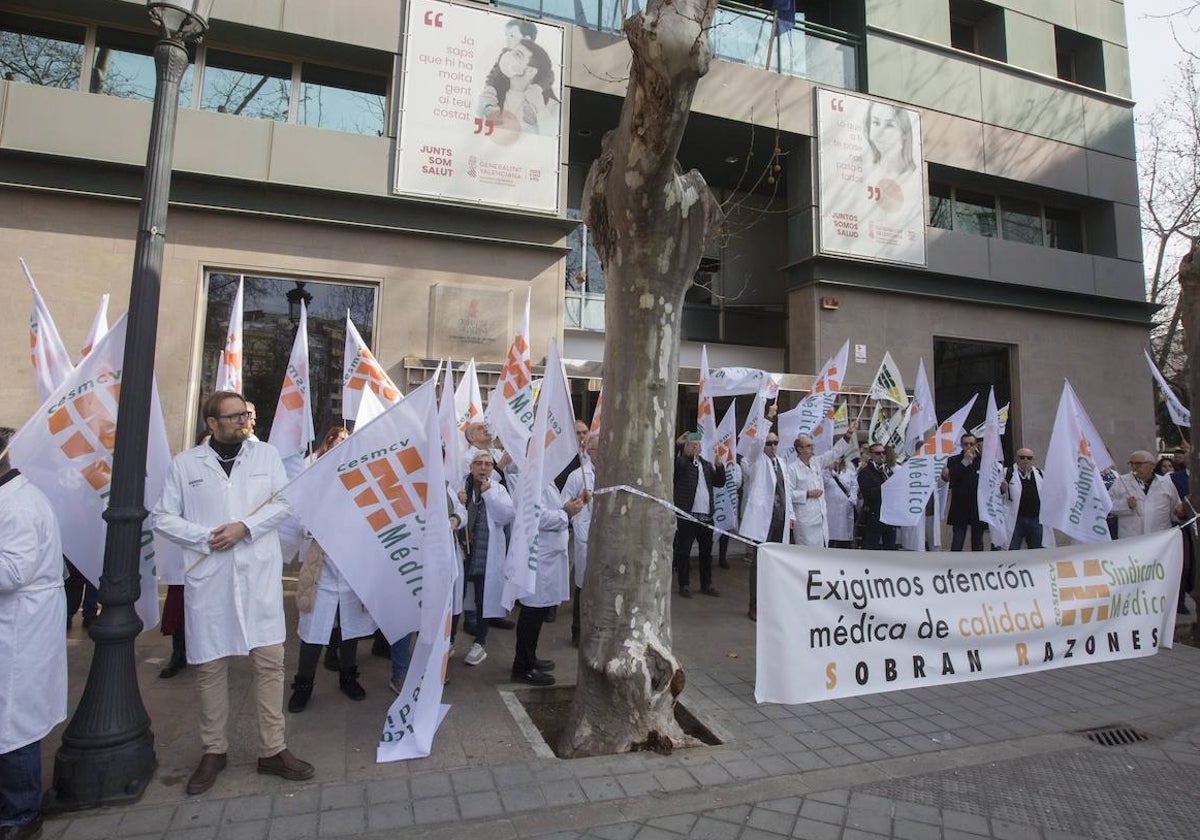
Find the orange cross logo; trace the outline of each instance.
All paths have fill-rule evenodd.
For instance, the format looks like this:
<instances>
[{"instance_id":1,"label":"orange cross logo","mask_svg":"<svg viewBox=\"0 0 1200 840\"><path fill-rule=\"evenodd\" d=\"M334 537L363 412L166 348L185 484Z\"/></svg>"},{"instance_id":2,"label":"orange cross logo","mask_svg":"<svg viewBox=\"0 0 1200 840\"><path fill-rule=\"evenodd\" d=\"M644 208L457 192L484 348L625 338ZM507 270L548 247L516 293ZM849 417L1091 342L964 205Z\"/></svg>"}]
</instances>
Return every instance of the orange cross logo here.
<instances>
[{"instance_id":1,"label":"orange cross logo","mask_svg":"<svg viewBox=\"0 0 1200 840\"><path fill-rule=\"evenodd\" d=\"M1109 615L1111 592L1099 559L1088 559L1081 562L1083 575L1079 575L1074 561L1059 561L1055 563L1055 571L1060 582L1058 592L1059 600L1062 605L1060 625L1064 626L1106 621ZM1097 582L1086 583L1079 578L1096 578ZM1062 585L1069 582L1076 585ZM1072 604L1069 608L1067 602Z\"/></svg>"},{"instance_id":2,"label":"orange cross logo","mask_svg":"<svg viewBox=\"0 0 1200 840\"><path fill-rule=\"evenodd\" d=\"M369 350L363 348L345 384L348 389L358 391L367 387L388 404L394 404L399 398L399 392L390 384L386 375Z\"/></svg>"},{"instance_id":3,"label":"orange cross logo","mask_svg":"<svg viewBox=\"0 0 1200 840\"><path fill-rule=\"evenodd\" d=\"M531 374L528 356L528 346L523 336L517 335L509 349L504 367L501 374L500 384L502 397L507 400L511 400L516 394L530 385L531 379Z\"/></svg>"},{"instance_id":4,"label":"orange cross logo","mask_svg":"<svg viewBox=\"0 0 1200 840\"><path fill-rule=\"evenodd\" d=\"M372 461L364 466L340 474L339 478L345 489L353 493L353 501L362 510L369 525L377 533L417 512L418 508L410 494L410 489L417 496L421 511L426 507L428 487L427 482L407 482L408 476L423 469L425 465L416 447L408 447L393 455Z\"/></svg>"},{"instance_id":5,"label":"orange cross logo","mask_svg":"<svg viewBox=\"0 0 1200 840\"><path fill-rule=\"evenodd\" d=\"M48 430L58 442L60 449L69 460L80 463L78 468L81 476L98 492L107 488L111 480L111 454L115 442L116 412L120 389L119 383L96 390L88 390L53 411L47 419Z\"/></svg>"}]
</instances>

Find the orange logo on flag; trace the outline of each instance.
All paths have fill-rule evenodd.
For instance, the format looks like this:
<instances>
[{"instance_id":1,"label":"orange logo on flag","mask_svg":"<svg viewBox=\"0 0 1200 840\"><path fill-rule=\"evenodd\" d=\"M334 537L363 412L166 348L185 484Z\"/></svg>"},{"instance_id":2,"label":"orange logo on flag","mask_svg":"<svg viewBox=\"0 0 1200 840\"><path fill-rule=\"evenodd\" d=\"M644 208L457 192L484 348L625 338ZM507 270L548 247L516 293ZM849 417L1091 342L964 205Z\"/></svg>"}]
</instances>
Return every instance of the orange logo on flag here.
<instances>
[{"instance_id":1,"label":"orange logo on flag","mask_svg":"<svg viewBox=\"0 0 1200 840\"><path fill-rule=\"evenodd\" d=\"M377 532L413 514L418 509L409 493L409 487L417 495L421 509L425 509L427 498L427 482L405 482L408 476L423 469L424 463L417 448L409 447L390 457L378 459L358 468L340 474L339 478L344 487L353 493L353 500L364 512L368 524ZM397 471L397 464L403 470L403 474Z\"/></svg>"},{"instance_id":2,"label":"orange logo on flag","mask_svg":"<svg viewBox=\"0 0 1200 840\"><path fill-rule=\"evenodd\" d=\"M369 350L363 348L345 384L348 389L357 391L367 387L389 404L394 404L399 398L399 392L389 384L386 375Z\"/></svg>"},{"instance_id":3,"label":"orange logo on flag","mask_svg":"<svg viewBox=\"0 0 1200 840\"><path fill-rule=\"evenodd\" d=\"M285 377L279 401L288 411L298 411L302 409L304 404L304 398L301 390L289 371Z\"/></svg>"},{"instance_id":4,"label":"orange logo on flag","mask_svg":"<svg viewBox=\"0 0 1200 840\"><path fill-rule=\"evenodd\" d=\"M1058 601L1063 605L1060 622L1061 626L1090 623L1094 620L1098 622L1108 620L1111 591L1099 559L1082 560L1082 576L1078 572L1074 561L1059 561L1055 563L1056 576L1060 582L1072 581L1075 585L1058 585ZM1079 580L1081 578L1093 578L1097 580L1089 583ZM1079 603L1078 607L1067 607L1065 602Z\"/></svg>"},{"instance_id":5,"label":"orange logo on flag","mask_svg":"<svg viewBox=\"0 0 1200 840\"><path fill-rule=\"evenodd\" d=\"M523 336L517 335L510 346L500 380L501 395L507 400L511 400L515 395L529 386L531 379L531 373L528 360L528 346Z\"/></svg>"},{"instance_id":6,"label":"orange logo on flag","mask_svg":"<svg viewBox=\"0 0 1200 840\"><path fill-rule=\"evenodd\" d=\"M111 454L115 443L116 413L120 389L119 383L99 390L86 391L53 411L47 419L47 426L65 456L72 461L87 460L78 467L80 475L98 492L107 488L111 480Z\"/></svg>"},{"instance_id":7,"label":"orange logo on flag","mask_svg":"<svg viewBox=\"0 0 1200 840\"><path fill-rule=\"evenodd\" d=\"M838 369L835 367L830 367L817 381L814 385L812 393L831 392L836 392L840 391L840 382L838 378Z\"/></svg>"}]
</instances>

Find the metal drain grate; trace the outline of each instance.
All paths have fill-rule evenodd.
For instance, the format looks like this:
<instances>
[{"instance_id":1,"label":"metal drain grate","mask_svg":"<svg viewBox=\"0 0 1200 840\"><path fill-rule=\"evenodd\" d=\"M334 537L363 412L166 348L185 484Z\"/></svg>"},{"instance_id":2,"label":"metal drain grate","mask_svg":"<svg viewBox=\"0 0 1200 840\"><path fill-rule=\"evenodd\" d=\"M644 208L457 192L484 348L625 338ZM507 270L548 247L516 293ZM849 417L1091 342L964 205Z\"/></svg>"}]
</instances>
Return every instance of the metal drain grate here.
<instances>
[{"instance_id":1,"label":"metal drain grate","mask_svg":"<svg viewBox=\"0 0 1200 840\"><path fill-rule=\"evenodd\" d=\"M1102 746L1121 746L1150 740L1152 736L1145 732L1137 730L1126 724L1116 724L1107 726L1081 730L1076 733Z\"/></svg>"}]
</instances>

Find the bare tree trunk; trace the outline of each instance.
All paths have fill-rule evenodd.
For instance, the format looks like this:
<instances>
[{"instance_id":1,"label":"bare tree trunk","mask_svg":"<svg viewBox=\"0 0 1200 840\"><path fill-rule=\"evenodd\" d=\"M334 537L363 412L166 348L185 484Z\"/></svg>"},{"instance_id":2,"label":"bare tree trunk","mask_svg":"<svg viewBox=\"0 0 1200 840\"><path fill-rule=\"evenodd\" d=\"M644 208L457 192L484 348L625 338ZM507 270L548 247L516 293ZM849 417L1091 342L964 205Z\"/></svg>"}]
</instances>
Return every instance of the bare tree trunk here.
<instances>
[{"instance_id":1,"label":"bare tree trunk","mask_svg":"<svg viewBox=\"0 0 1200 840\"><path fill-rule=\"evenodd\" d=\"M605 402L597 469L598 488L627 484L657 498L670 498L682 305L706 244L720 223L720 207L699 172L681 173L675 159L697 83L707 70L711 56L707 36L716 0L652 0L645 12L627 21L624 27L633 55L629 85L618 128L606 135L584 189L586 221L603 264L606 282ZM589 755L643 749L669 750L684 737L674 718L674 699L683 688L684 674L672 652L670 612L673 516L659 504L619 491L596 497L590 534L578 681L573 708L559 745L561 755Z\"/></svg>"},{"instance_id":2,"label":"bare tree trunk","mask_svg":"<svg viewBox=\"0 0 1200 840\"><path fill-rule=\"evenodd\" d=\"M1181 260L1179 275L1181 290L1180 306L1187 359L1187 378L1190 395L1200 394L1200 246L1193 240L1192 250ZM1190 432L1191 445L1187 453L1187 465L1189 481L1189 499L1192 510L1200 510L1200 453L1196 450L1197 432L1200 427L1200 421L1193 410ZM1184 538L1193 540L1193 557L1200 556L1200 549L1193 527L1187 527ZM1193 626L1193 643L1200 646L1200 616ZM1193 595L1200 604L1200 590L1193 584Z\"/></svg>"}]
</instances>

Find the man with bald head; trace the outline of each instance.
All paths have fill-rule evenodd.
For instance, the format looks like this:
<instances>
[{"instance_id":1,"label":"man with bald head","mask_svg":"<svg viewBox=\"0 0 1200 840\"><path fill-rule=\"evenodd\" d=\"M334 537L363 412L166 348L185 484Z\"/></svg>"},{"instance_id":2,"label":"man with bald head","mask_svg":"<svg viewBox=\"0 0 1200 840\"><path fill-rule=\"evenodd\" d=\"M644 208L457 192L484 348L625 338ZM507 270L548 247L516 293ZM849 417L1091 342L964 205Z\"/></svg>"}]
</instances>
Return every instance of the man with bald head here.
<instances>
[{"instance_id":1,"label":"man with bald head","mask_svg":"<svg viewBox=\"0 0 1200 840\"><path fill-rule=\"evenodd\" d=\"M1129 460L1130 472L1119 476L1110 489L1112 504L1112 514L1118 518L1118 537L1123 538L1167 530L1172 527L1172 516L1183 518L1183 505L1174 484L1168 477L1156 475L1153 470L1157 459L1150 451L1139 450L1132 453Z\"/></svg>"},{"instance_id":2,"label":"man with bald head","mask_svg":"<svg viewBox=\"0 0 1200 840\"><path fill-rule=\"evenodd\" d=\"M852 453L855 448L854 438L859 425L856 420L830 450L820 455L814 455L813 438L805 433L796 438L794 447L798 457L787 466L788 480L794 516L793 532L795 544L822 547L828 546L828 530L826 502L824 496L824 472L840 459Z\"/></svg>"},{"instance_id":3,"label":"man with bald head","mask_svg":"<svg viewBox=\"0 0 1200 840\"><path fill-rule=\"evenodd\" d=\"M1038 549L1043 547L1043 533L1040 521L1040 496L1043 477L1042 471L1034 465L1034 451L1028 448L1017 449L1015 463L1009 467L1005 476L1007 497L1013 529L1008 549L1019 550L1024 542L1026 548Z\"/></svg>"}]
</instances>

